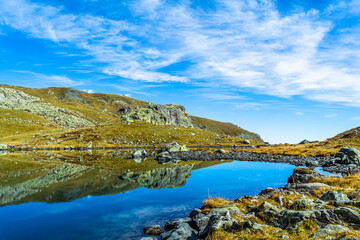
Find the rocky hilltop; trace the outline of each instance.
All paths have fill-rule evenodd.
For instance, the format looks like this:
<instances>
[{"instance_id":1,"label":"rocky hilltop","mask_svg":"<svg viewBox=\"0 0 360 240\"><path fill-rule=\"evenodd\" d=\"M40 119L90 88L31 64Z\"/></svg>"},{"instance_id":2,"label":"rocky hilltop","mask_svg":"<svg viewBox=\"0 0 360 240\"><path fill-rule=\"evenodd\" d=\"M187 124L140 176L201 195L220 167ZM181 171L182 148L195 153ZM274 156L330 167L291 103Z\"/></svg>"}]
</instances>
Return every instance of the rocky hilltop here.
<instances>
[{"instance_id":1,"label":"rocky hilltop","mask_svg":"<svg viewBox=\"0 0 360 240\"><path fill-rule=\"evenodd\" d=\"M0 144L25 147L33 146L63 146L67 144L71 146L109 146L162 144L174 140L190 144L190 137L194 144L239 143L243 140L249 140L251 144L258 144L263 143L259 135L250 132L230 123L224 123L189 115L183 106L175 104L162 105L149 103L124 96L112 94L88 93L69 88L55 88L35 89L20 87L0 85ZM120 137L119 133L130 136ZM178 132L176 137L173 132Z\"/></svg>"}]
</instances>

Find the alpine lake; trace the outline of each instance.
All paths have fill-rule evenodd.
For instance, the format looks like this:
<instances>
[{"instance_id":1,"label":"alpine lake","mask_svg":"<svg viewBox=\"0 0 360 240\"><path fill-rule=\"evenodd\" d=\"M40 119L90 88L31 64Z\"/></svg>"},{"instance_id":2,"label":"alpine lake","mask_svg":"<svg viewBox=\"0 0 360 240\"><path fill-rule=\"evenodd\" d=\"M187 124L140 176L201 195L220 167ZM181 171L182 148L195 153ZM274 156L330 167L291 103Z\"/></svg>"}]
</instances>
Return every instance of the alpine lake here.
<instances>
[{"instance_id":1,"label":"alpine lake","mask_svg":"<svg viewBox=\"0 0 360 240\"><path fill-rule=\"evenodd\" d=\"M0 239L16 240L20 239L138 239L144 236L142 228L149 225L158 224L162 226L167 222L177 218L187 216L191 210L197 207L201 207L204 200L210 197L220 197L232 200L245 195L255 195L267 187L280 187L285 185L295 166L277 163L235 161L211 161L205 162L193 161L181 162L175 165L169 164L159 164L152 158L137 162L128 158L130 151L103 151L24 152L0 153Z\"/></svg>"}]
</instances>

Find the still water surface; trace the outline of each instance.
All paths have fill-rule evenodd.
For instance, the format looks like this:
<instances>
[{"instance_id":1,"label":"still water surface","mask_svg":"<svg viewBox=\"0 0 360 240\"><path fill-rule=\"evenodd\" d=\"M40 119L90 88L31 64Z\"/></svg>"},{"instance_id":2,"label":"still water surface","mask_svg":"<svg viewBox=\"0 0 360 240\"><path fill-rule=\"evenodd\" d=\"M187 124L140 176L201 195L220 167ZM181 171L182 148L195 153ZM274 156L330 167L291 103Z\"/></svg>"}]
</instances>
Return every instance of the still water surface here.
<instances>
[{"instance_id":1,"label":"still water surface","mask_svg":"<svg viewBox=\"0 0 360 240\"><path fill-rule=\"evenodd\" d=\"M185 217L193 208L201 206L204 199L217 196L229 199L233 199L245 195L253 195L267 187L279 187L287 184L287 179L292 173L294 166L286 164L255 162L245 162L235 161L192 171L184 186L173 188L151 189L141 187L122 193L107 195L83 197L70 202L47 203L43 202L32 202L0 207L0 239L133 239L139 239L142 235L142 228L148 225L157 224L163 225L168 221L178 217Z\"/></svg>"}]
</instances>

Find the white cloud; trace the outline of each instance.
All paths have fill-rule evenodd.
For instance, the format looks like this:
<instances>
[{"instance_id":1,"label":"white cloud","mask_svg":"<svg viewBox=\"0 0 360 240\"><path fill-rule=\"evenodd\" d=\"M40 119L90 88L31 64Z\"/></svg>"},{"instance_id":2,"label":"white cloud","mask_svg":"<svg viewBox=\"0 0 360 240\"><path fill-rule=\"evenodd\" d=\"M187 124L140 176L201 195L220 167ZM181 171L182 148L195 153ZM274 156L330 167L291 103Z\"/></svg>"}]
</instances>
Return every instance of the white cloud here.
<instances>
[{"instance_id":1,"label":"white cloud","mask_svg":"<svg viewBox=\"0 0 360 240\"><path fill-rule=\"evenodd\" d=\"M302 112L296 112L295 114L301 116L305 114Z\"/></svg>"},{"instance_id":2,"label":"white cloud","mask_svg":"<svg viewBox=\"0 0 360 240\"><path fill-rule=\"evenodd\" d=\"M354 116L356 117L352 117L351 120L358 120L356 121L360 120L360 116Z\"/></svg>"},{"instance_id":3,"label":"white cloud","mask_svg":"<svg viewBox=\"0 0 360 240\"><path fill-rule=\"evenodd\" d=\"M130 20L116 21L105 18L82 14L78 15L67 14L59 7L36 4L25 0L5 0L0 2L0 22L26 33L33 37L49 40L53 42L82 50L92 57L91 61L83 62L106 74L143 82L198 82L216 86L220 84L231 87L235 90L244 89L258 93L284 97L300 95L308 99L324 102L335 102L350 105L360 106L360 49L358 38L360 31L360 25L353 26L349 29L338 27L336 21L348 12L355 14L359 7L358 1L340 2L328 7L324 13L314 10L284 14L279 13L274 1L268 0L255 1L217 0L217 9L208 12L191 8L189 0L172 3L159 0L149 0L135 1L131 8L142 20L130 23ZM191 61L191 65L187 70L175 73L164 72L160 69L182 61ZM330 36L332 31L337 33Z\"/></svg>"},{"instance_id":4,"label":"white cloud","mask_svg":"<svg viewBox=\"0 0 360 240\"><path fill-rule=\"evenodd\" d=\"M95 92L91 89L84 89L80 91L82 91L88 93L93 93Z\"/></svg>"},{"instance_id":5,"label":"white cloud","mask_svg":"<svg viewBox=\"0 0 360 240\"><path fill-rule=\"evenodd\" d=\"M20 71L14 70L13 72L26 75L28 77L34 82L40 82L44 84L50 84L58 86L67 87L78 86L83 84L83 82L81 81L76 81L62 75L49 75L37 73L29 71Z\"/></svg>"}]
</instances>

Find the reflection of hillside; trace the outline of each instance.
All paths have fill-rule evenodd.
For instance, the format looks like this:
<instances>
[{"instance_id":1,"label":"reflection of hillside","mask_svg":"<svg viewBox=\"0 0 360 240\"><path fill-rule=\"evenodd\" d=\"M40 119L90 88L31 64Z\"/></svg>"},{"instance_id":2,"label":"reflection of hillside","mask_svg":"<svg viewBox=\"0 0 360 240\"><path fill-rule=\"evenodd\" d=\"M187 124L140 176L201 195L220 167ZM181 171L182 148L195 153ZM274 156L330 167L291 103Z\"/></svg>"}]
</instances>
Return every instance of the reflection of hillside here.
<instances>
[{"instance_id":1,"label":"reflection of hillside","mask_svg":"<svg viewBox=\"0 0 360 240\"><path fill-rule=\"evenodd\" d=\"M180 187L185 185L186 181L191 175L191 171L195 164L188 164L190 165L177 166L170 168L166 168L154 169L149 171L138 173L134 173L130 171L124 173L121 178L125 180L136 184L142 186L152 189L167 188L173 188Z\"/></svg>"},{"instance_id":2,"label":"reflection of hillside","mask_svg":"<svg viewBox=\"0 0 360 240\"><path fill-rule=\"evenodd\" d=\"M129 171L120 176L109 173L109 171L101 170L75 165L61 165L51 170L40 176L34 176L34 178L28 178L24 181L0 187L0 206L34 201L49 202L56 202L71 201L89 195L96 195L115 194L128 191L140 187L144 186L148 188L158 188L179 187L185 185L186 181L191 175L191 171L194 164L154 169L138 173L134 173ZM140 164L146 164L145 162Z\"/></svg>"}]
</instances>

